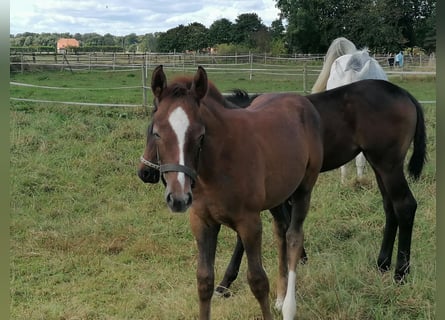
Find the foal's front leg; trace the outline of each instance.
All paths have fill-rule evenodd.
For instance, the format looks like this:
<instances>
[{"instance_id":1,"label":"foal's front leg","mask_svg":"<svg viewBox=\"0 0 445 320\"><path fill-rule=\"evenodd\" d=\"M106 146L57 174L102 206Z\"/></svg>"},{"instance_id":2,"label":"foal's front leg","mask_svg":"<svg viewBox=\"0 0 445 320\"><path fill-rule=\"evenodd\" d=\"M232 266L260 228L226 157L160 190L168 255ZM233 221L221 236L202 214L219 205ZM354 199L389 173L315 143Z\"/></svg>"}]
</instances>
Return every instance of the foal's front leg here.
<instances>
[{"instance_id":1,"label":"foal's front leg","mask_svg":"<svg viewBox=\"0 0 445 320\"><path fill-rule=\"evenodd\" d=\"M198 250L197 281L199 301L199 320L206 320L210 319L211 303L214 287L214 265L217 241L217 237L221 226L217 224L213 225L206 223L191 210L190 217L191 228L197 244Z\"/></svg>"}]
</instances>

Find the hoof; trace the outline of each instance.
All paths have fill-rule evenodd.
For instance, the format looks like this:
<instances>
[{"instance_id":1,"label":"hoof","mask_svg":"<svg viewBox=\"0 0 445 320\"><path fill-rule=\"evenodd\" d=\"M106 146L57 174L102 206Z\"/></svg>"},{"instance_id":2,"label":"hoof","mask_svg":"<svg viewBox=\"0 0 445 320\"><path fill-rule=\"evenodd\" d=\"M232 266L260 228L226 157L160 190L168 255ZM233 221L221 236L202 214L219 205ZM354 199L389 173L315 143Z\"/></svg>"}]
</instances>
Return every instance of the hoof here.
<instances>
[{"instance_id":1,"label":"hoof","mask_svg":"<svg viewBox=\"0 0 445 320\"><path fill-rule=\"evenodd\" d=\"M282 308L284 303L284 299L282 298L277 298L275 304L275 309L280 312L282 311Z\"/></svg>"},{"instance_id":2,"label":"hoof","mask_svg":"<svg viewBox=\"0 0 445 320\"><path fill-rule=\"evenodd\" d=\"M405 284L406 282L406 277L408 276L410 269L409 271L409 266L407 267L405 267L399 270L396 270L395 272L394 279L397 284Z\"/></svg>"},{"instance_id":3,"label":"hoof","mask_svg":"<svg viewBox=\"0 0 445 320\"><path fill-rule=\"evenodd\" d=\"M215 293L215 296L223 298L228 298L232 296L233 294L228 288L221 286L217 286L214 293Z\"/></svg>"},{"instance_id":4,"label":"hoof","mask_svg":"<svg viewBox=\"0 0 445 320\"><path fill-rule=\"evenodd\" d=\"M386 259L381 259L379 258L377 262L377 266L378 268L381 273L385 273L390 270L391 262L390 260Z\"/></svg>"}]
</instances>

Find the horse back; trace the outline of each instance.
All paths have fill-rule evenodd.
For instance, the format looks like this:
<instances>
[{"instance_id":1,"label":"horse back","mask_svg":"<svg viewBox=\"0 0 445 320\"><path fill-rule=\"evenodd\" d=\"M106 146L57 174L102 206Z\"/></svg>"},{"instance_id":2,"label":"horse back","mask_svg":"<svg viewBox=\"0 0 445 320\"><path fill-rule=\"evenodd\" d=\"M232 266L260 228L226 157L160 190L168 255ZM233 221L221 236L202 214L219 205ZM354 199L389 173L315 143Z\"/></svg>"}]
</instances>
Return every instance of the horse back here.
<instances>
[{"instance_id":1,"label":"horse back","mask_svg":"<svg viewBox=\"0 0 445 320\"><path fill-rule=\"evenodd\" d=\"M264 94L256 98L246 110L247 120L255 129L260 124L262 128L268 128L260 132L266 136L269 136L275 132L284 137L288 137L291 143L296 143L303 144L319 135L321 128L320 120L318 112L310 101L305 97L297 94L287 93L279 94ZM304 140L299 138L306 135Z\"/></svg>"},{"instance_id":2,"label":"horse back","mask_svg":"<svg viewBox=\"0 0 445 320\"><path fill-rule=\"evenodd\" d=\"M366 151L370 153L383 153L386 148L398 147L401 155L404 156L415 134L418 115L417 106L405 90L385 80L364 80L316 94L308 95L307 98L312 102L319 113L323 124L324 150L324 162L322 171L330 170L344 164L361 151Z\"/></svg>"}]
</instances>

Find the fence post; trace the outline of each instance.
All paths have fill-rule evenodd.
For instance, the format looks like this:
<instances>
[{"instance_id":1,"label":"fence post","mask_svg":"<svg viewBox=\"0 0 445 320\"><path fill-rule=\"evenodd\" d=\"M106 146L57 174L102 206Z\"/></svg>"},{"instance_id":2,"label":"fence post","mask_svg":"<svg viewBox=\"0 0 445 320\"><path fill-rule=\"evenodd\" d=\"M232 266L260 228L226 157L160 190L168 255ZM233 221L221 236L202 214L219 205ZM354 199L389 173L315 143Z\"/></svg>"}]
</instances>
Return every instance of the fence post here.
<instances>
[{"instance_id":1,"label":"fence post","mask_svg":"<svg viewBox=\"0 0 445 320\"><path fill-rule=\"evenodd\" d=\"M304 61L303 68L303 91L306 95L307 91L307 61Z\"/></svg>"},{"instance_id":2,"label":"fence post","mask_svg":"<svg viewBox=\"0 0 445 320\"><path fill-rule=\"evenodd\" d=\"M253 54L249 51L250 67L250 80L252 80L253 64Z\"/></svg>"},{"instance_id":3,"label":"fence post","mask_svg":"<svg viewBox=\"0 0 445 320\"><path fill-rule=\"evenodd\" d=\"M145 76L147 79L148 75L148 69L150 68L149 59L149 53L145 52L144 55L145 72Z\"/></svg>"},{"instance_id":4,"label":"fence post","mask_svg":"<svg viewBox=\"0 0 445 320\"><path fill-rule=\"evenodd\" d=\"M21 72L23 75L24 71L24 56L22 52L21 54Z\"/></svg>"},{"instance_id":5,"label":"fence post","mask_svg":"<svg viewBox=\"0 0 445 320\"><path fill-rule=\"evenodd\" d=\"M147 96L147 85L146 68L145 63L142 63L142 85L143 101L143 105L146 117L148 115Z\"/></svg>"}]
</instances>

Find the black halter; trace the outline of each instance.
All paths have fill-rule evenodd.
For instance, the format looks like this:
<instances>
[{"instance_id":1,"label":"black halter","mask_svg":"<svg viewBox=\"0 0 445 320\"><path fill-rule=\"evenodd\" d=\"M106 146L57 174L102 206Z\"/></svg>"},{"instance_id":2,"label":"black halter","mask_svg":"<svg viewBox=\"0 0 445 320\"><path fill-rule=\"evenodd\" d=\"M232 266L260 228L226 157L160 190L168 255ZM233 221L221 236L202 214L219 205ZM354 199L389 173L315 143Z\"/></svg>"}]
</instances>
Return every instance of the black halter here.
<instances>
[{"instance_id":1,"label":"black halter","mask_svg":"<svg viewBox=\"0 0 445 320\"><path fill-rule=\"evenodd\" d=\"M160 171L161 174L168 172L180 172L185 174L191 178L192 180L192 187L193 187L196 181L198 175L197 174L196 170L186 166L178 164L162 164L160 165L149 161L145 159L143 155L140 157L140 161L146 166ZM163 179L164 185L165 183Z\"/></svg>"}]
</instances>

